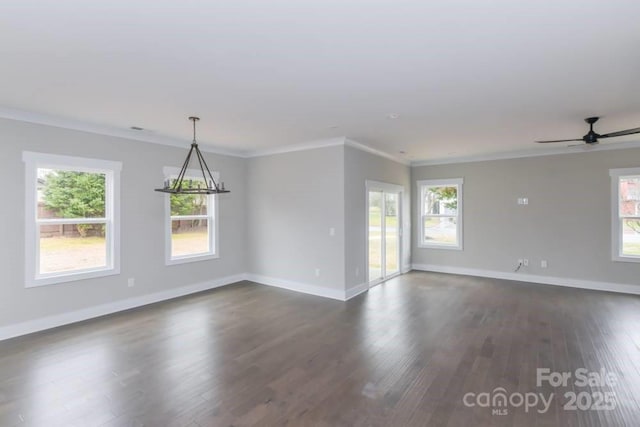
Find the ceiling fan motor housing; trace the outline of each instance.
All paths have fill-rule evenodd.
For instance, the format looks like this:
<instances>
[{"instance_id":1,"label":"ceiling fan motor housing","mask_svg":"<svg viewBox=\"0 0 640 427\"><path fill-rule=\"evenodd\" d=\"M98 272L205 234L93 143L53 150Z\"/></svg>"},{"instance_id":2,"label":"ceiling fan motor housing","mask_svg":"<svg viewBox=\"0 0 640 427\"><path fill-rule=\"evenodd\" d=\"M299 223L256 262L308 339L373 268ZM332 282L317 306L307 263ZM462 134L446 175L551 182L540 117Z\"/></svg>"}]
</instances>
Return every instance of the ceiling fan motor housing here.
<instances>
[{"instance_id":1,"label":"ceiling fan motor housing","mask_svg":"<svg viewBox=\"0 0 640 427\"><path fill-rule=\"evenodd\" d=\"M598 137L601 136L593 131L589 131L583 138L584 142L588 144L594 144L598 143Z\"/></svg>"},{"instance_id":2,"label":"ceiling fan motor housing","mask_svg":"<svg viewBox=\"0 0 640 427\"><path fill-rule=\"evenodd\" d=\"M593 124L597 122L599 119L599 117L589 117L585 119L585 122L589 124L590 128L589 132L582 138L585 143L588 144L597 144L598 142L598 137L600 137L600 135L594 132L593 129Z\"/></svg>"}]
</instances>

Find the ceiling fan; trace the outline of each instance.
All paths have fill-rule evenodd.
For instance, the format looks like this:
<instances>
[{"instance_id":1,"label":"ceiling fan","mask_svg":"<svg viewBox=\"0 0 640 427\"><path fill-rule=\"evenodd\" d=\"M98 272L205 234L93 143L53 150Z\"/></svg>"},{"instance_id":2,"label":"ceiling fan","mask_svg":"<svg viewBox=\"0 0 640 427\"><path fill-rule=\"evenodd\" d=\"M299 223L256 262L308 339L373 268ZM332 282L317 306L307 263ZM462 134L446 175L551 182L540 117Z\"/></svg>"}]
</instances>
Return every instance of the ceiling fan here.
<instances>
[{"instance_id":1,"label":"ceiling fan","mask_svg":"<svg viewBox=\"0 0 640 427\"><path fill-rule=\"evenodd\" d=\"M585 122L589 124L590 128L588 133L579 139L548 140L546 141L534 141L540 143L551 143L564 142L583 141L585 144L592 145L598 144L598 140L602 138L606 138L622 136L640 133L640 128L636 128L612 132L605 134L600 134L596 133L593 129L593 125L599 120L599 117L590 117L585 119Z\"/></svg>"}]
</instances>

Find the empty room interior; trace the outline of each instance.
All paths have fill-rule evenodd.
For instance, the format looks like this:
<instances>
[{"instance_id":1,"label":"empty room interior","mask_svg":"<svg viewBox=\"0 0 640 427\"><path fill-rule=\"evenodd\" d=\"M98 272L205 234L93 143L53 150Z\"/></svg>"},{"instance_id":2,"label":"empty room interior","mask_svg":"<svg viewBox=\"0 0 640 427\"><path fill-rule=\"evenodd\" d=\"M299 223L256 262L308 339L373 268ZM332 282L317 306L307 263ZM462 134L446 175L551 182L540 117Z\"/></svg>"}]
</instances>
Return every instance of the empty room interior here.
<instances>
[{"instance_id":1,"label":"empty room interior","mask_svg":"<svg viewBox=\"0 0 640 427\"><path fill-rule=\"evenodd\" d=\"M0 426L206 427L211 426L640 426L640 6L640 1L400 1L116 0L108 2L5 0L0 5L0 175L4 193L0 215Z\"/></svg>"}]
</instances>

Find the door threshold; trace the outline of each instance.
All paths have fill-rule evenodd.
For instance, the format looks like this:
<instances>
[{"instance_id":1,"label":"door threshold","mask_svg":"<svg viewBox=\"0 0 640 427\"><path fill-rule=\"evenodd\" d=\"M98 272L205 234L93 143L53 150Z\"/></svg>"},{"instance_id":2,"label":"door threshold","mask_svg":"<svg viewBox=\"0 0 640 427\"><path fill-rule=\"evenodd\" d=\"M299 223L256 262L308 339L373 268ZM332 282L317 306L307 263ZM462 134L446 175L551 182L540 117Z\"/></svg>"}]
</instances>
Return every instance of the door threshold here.
<instances>
[{"instance_id":1,"label":"door threshold","mask_svg":"<svg viewBox=\"0 0 640 427\"><path fill-rule=\"evenodd\" d=\"M372 282L369 283L369 289L373 289L372 288L381 284L387 281L397 277L403 274L402 272L397 272L392 275L382 279L377 279L376 281Z\"/></svg>"}]
</instances>

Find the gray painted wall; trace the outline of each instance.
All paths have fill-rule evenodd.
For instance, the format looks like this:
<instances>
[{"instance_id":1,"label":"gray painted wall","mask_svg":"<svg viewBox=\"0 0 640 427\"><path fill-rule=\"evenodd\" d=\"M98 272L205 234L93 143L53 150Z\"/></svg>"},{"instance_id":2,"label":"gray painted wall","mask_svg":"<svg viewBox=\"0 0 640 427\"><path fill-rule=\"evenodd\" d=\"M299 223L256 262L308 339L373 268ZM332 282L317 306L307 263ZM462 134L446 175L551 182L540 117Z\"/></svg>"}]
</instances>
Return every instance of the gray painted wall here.
<instances>
[{"instance_id":1,"label":"gray painted wall","mask_svg":"<svg viewBox=\"0 0 640 427\"><path fill-rule=\"evenodd\" d=\"M411 249L410 224L410 200L411 196L410 171L409 166L366 152L347 146L345 146L345 247L345 283L347 289L356 286L365 282L367 244L366 243L366 192L365 181L371 180L404 186L403 213L403 268L409 268L410 264ZM359 274L355 275L357 267Z\"/></svg>"},{"instance_id":2,"label":"gray painted wall","mask_svg":"<svg viewBox=\"0 0 640 427\"><path fill-rule=\"evenodd\" d=\"M2 240L0 247L0 326L90 307L246 272L245 205L246 160L203 153L211 167L218 171L231 193L220 196L220 259L170 266L164 266L164 194L152 191L163 182L163 166L181 166L188 149L187 141L183 149L9 120L0 120L0 178L3 183L2 206L0 210L0 233ZM112 276L28 289L24 287L24 203L25 195L22 150L122 161L121 190L121 274ZM129 288L126 281L130 277L135 277L136 287Z\"/></svg>"},{"instance_id":3,"label":"gray painted wall","mask_svg":"<svg viewBox=\"0 0 640 427\"><path fill-rule=\"evenodd\" d=\"M609 168L637 167L640 162L640 149L608 151L411 168L349 146L337 146L245 159L204 153L210 163L233 192L220 196L220 259L172 266L164 266L164 195L151 191L163 181L162 166L180 166L188 148L176 148L9 120L0 120L0 178L5 185L0 214L0 232L4 242L0 246L0 327L248 272L271 278L343 291L363 283L366 266L365 180L381 181L405 186L404 211L405 216L404 265L411 263L512 272L518 258L529 258L531 264L522 273L619 283L639 283L640 264L612 262L611 257ZM24 150L122 161L121 216L121 275L112 276L28 289L24 287ZM418 222L418 203L409 203L416 196L416 180L464 177L464 251L417 248L415 238ZM529 197L529 206L517 206L517 197ZM136 287L128 288L126 279L135 277ZM540 269L540 259L548 260L549 269Z\"/></svg>"},{"instance_id":4,"label":"gray painted wall","mask_svg":"<svg viewBox=\"0 0 640 427\"><path fill-rule=\"evenodd\" d=\"M624 149L494 161L417 167L412 168L413 197L417 197L416 180L464 177L464 251L417 248L415 237L413 243L413 263L513 272L519 258L528 258L531 265L520 272L538 275L628 284L640 284L640 264L611 261L611 202L609 168L637 167L640 163L640 149ZM417 237L419 221L419 204L416 199L413 211L413 235ZM517 205L517 197L529 197L529 206ZM543 259L548 260L548 269L542 269L539 262Z\"/></svg>"},{"instance_id":5,"label":"gray painted wall","mask_svg":"<svg viewBox=\"0 0 640 427\"><path fill-rule=\"evenodd\" d=\"M335 146L248 159L247 165L248 201L249 210L247 216L249 272L258 275L336 290L344 291L344 146ZM335 236L329 236L329 228L335 228ZM315 276L315 268L320 269L320 277Z\"/></svg>"},{"instance_id":6,"label":"gray painted wall","mask_svg":"<svg viewBox=\"0 0 640 427\"><path fill-rule=\"evenodd\" d=\"M335 146L248 159L248 231L249 271L254 274L342 291L363 283L365 279L366 230L365 181L373 180L402 185L405 189L404 209L405 231L404 266L410 265L410 171L408 166L347 146ZM335 236L329 236L329 228L335 228ZM315 276L315 268L322 270L319 278Z\"/></svg>"}]
</instances>

